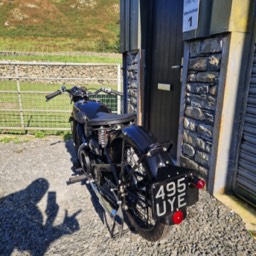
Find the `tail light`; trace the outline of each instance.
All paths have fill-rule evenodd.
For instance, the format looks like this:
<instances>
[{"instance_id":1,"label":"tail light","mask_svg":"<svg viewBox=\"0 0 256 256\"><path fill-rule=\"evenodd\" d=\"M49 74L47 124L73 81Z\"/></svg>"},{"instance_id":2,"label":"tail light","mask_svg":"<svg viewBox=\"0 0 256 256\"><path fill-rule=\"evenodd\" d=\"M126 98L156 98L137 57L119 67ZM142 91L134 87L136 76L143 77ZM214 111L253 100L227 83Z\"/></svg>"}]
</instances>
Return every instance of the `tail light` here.
<instances>
[{"instance_id":1,"label":"tail light","mask_svg":"<svg viewBox=\"0 0 256 256\"><path fill-rule=\"evenodd\" d=\"M196 177L193 177L193 178L191 183L198 189L203 189L204 188L206 183L205 182L205 181Z\"/></svg>"},{"instance_id":2,"label":"tail light","mask_svg":"<svg viewBox=\"0 0 256 256\"><path fill-rule=\"evenodd\" d=\"M201 179L199 179L196 184L196 187L199 189L203 189L205 186L205 181Z\"/></svg>"},{"instance_id":3,"label":"tail light","mask_svg":"<svg viewBox=\"0 0 256 256\"><path fill-rule=\"evenodd\" d=\"M173 223L176 224L180 224L184 219L184 215L182 211L177 211L173 214L172 219Z\"/></svg>"}]
</instances>

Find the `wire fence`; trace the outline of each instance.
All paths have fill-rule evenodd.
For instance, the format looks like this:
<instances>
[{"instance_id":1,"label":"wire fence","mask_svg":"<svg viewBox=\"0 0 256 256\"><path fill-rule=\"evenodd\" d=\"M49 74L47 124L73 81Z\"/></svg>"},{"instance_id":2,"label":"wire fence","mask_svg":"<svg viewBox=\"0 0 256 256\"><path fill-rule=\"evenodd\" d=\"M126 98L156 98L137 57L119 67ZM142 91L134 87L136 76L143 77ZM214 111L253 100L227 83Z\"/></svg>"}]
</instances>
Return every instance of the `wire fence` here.
<instances>
[{"instance_id":1,"label":"wire fence","mask_svg":"<svg viewBox=\"0 0 256 256\"><path fill-rule=\"evenodd\" d=\"M112 88L121 92L121 81L120 76L121 72L119 64L115 64L116 73L114 78L100 77L101 73L89 78L83 77L64 77L63 74L59 74L55 77L39 76L24 73L20 73L21 67L33 65L52 67L57 66L64 66L68 64L64 63L20 62L8 62L0 61L0 65L3 69L0 68L0 131L31 130L64 131L70 129L69 118L72 108L68 95L64 94L46 103L45 100L45 95L59 89L65 82L67 87L72 87L67 84L80 84L84 85L88 83L87 89L99 89L105 81ZM121 113L121 97L101 94L96 97L104 103L115 113ZM91 67L107 66L102 64L68 63L70 66ZM4 71L8 65L9 70L13 70L13 74Z\"/></svg>"}]
</instances>

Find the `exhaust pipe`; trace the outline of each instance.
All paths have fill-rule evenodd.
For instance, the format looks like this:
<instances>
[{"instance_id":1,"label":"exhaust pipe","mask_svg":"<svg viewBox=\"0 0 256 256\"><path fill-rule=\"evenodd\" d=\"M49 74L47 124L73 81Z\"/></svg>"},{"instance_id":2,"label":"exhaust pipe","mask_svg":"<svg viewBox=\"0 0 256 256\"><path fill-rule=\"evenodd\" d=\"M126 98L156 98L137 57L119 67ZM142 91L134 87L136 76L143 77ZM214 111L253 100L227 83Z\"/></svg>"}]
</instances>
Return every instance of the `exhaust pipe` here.
<instances>
[{"instance_id":1,"label":"exhaust pipe","mask_svg":"<svg viewBox=\"0 0 256 256\"><path fill-rule=\"evenodd\" d=\"M102 196L97 187L97 186L90 181L89 181L92 188L99 200L99 202L105 211L109 214L111 218L115 218L116 214L117 214L117 210L113 208L109 202Z\"/></svg>"},{"instance_id":2,"label":"exhaust pipe","mask_svg":"<svg viewBox=\"0 0 256 256\"><path fill-rule=\"evenodd\" d=\"M84 173L84 174L74 177L69 178L68 182L67 180L67 185L69 185L87 179L87 183L89 183L94 192L98 198L99 200L99 202L102 207L109 215L115 221L119 224L122 225L123 221L122 212L120 205L118 209L114 209L111 205L101 194L97 187L94 183L93 180L88 174Z\"/></svg>"}]
</instances>

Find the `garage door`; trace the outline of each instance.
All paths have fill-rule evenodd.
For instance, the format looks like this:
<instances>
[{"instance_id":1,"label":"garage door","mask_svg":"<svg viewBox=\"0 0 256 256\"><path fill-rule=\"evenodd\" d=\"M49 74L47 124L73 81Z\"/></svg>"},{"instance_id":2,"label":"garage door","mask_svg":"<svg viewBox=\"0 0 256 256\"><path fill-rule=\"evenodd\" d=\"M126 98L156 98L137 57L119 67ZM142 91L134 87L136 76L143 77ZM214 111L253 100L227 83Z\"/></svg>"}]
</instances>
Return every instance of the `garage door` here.
<instances>
[{"instance_id":1,"label":"garage door","mask_svg":"<svg viewBox=\"0 0 256 256\"><path fill-rule=\"evenodd\" d=\"M254 56L252 65L252 69L250 81L249 90L246 106L246 110L243 130L242 139L239 151L239 155L238 168L235 187L235 191L237 194L256 206L256 52L254 49Z\"/></svg>"}]
</instances>

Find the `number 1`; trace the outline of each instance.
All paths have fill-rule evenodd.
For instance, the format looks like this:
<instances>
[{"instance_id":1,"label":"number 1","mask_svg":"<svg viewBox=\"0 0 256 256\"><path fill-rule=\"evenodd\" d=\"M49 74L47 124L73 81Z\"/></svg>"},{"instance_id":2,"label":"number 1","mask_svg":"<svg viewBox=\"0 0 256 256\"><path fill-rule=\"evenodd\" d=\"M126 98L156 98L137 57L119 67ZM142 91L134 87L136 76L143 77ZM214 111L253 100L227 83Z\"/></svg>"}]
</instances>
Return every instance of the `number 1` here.
<instances>
[{"instance_id":1,"label":"number 1","mask_svg":"<svg viewBox=\"0 0 256 256\"><path fill-rule=\"evenodd\" d=\"M192 25L192 15L188 20L189 24L190 22L190 28Z\"/></svg>"}]
</instances>

